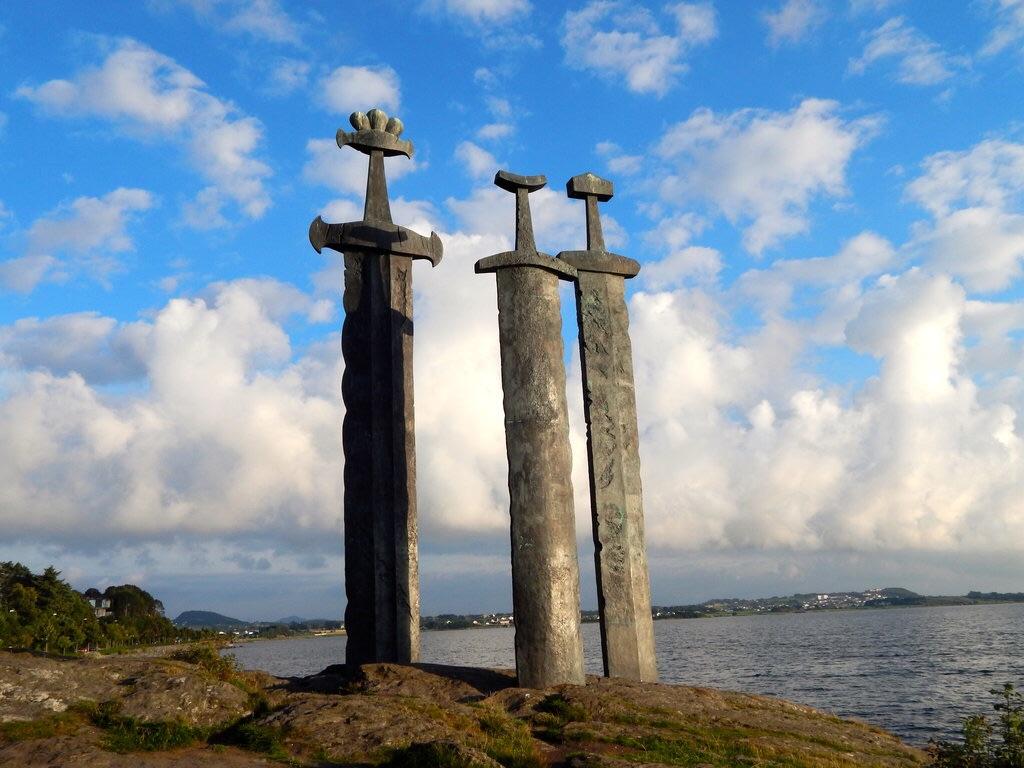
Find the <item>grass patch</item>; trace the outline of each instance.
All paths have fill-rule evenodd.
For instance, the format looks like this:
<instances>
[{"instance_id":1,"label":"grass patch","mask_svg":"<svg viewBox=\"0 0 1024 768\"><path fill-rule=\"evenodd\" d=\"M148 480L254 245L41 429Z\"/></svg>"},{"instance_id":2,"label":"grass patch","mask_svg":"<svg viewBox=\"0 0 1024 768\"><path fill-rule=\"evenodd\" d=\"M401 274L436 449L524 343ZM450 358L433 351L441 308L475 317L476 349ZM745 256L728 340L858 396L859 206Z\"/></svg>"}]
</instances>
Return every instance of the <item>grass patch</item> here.
<instances>
[{"instance_id":1,"label":"grass patch","mask_svg":"<svg viewBox=\"0 0 1024 768\"><path fill-rule=\"evenodd\" d=\"M15 721L0 723L0 742L13 742L52 738L71 733L78 729L83 723L82 717L75 712L65 712L30 721Z\"/></svg>"},{"instance_id":2,"label":"grass patch","mask_svg":"<svg viewBox=\"0 0 1024 768\"><path fill-rule=\"evenodd\" d=\"M483 737L480 747L485 753L506 768L540 768L544 765L526 724L506 714L494 711L480 717L479 724Z\"/></svg>"},{"instance_id":3,"label":"grass patch","mask_svg":"<svg viewBox=\"0 0 1024 768\"><path fill-rule=\"evenodd\" d=\"M405 748L394 750L389 759L380 765L390 768L473 768L477 763L466 752L459 750L453 743L439 742L412 744Z\"/></svg>"},{"instance_id":4,"label":"grass patch","mask_svg":"<svg viewBox=\"0 0 1024 768\"><path fill-rule=\"evenodd\" d=\"M670 739L658 735L630 736L618 736L609 742L627 748L620 756L632 762L645 763L657 763L684 766L711 765L731 768L739 764L775 768L836 768L856 765L852 761L836 756L812 756L800 757L789 754L779 754L779 746L752 741L753 734L730 728L709 728L688 732L688 738Z\"/></svg>"},{"instance_id":5,"label":"grass patch","mask_svg":"<svg viewBox=\"0 0 1024 768\"><path fill-rule=\"evenodd\" d=\"M287 760L290 756L284 746L284 733L281 729L259 723L251 720L247 720L234 725L218 734L213 739L216 744L235 746L250 751L265 755L275 760Z\"/></svg>"},{"instance_id":6,"label":"grass patch","mask_svg":"<svg viewBox=\"0 0 1024 768\"><path fill-rule=\"evenodd\" d=\"M220 680L230 681L239 674L237 663L233 655L222 656L214 646L209 644L195 644L174 651L169 654L168 658L196 665Z\"/></svg>"},{"instance_id":7,"label":"grass patch","mask_svg":"<svg viewBox=\"0 0 1024 768\"><path fill-rule=\"evenodd\" d=\"M73 709L104 731L103 746L107 750L120 753L143 751L160 751L189 746L206 741L210 733L209 729L190 725L180 721L143 721L120 714L120 703L112 701L102 703L82 702L74 705Z\"/></svg>"},{"instance_id":8,"label":"grass patch","mask_svg":"<svg viewBox=\"0 0 1024 768\"><path fill-rule=\"evenodd\" d=\"M178 649L169 654L167 658L195 665L212 677L231 684L250 696L250 705L255 714L265 713L269 708L269 702L265 693L251 682L238 666L237 661L233 655L222 656L215 645L207 643L200 643Z\"/></svg>"},{"instance_id":9,"label":"grass patch","mask_svg":"<svg viewBox=\"0 0 1024 768\"><path fill-rule=\"evenodd\" d=\"M534 733L536 737L553 744L561 744L566 741L565 726L571 722L580 722L588 720L588 711L581 705L570 702L563 694L555 693L547 696L536 705L533 719Z\"/></svg>"}]
</instances>

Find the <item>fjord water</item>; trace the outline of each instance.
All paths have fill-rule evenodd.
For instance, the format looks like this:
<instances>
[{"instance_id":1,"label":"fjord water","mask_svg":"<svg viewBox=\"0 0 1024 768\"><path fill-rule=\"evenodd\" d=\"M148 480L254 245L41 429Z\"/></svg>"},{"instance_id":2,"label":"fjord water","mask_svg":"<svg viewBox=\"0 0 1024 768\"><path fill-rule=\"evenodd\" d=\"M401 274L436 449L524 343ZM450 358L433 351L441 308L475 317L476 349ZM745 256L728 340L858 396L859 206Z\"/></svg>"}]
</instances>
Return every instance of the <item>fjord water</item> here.
<instances>
[{"instance_id":1,"label":"fjord water","mask_svg":"<svg viewBox=\"0 0 1024 768\"><path fill-rule=\"evenodd\" d=\"M965 715L992 711L989 690L1008 682L1024 685L1024 604L836 611L707 619L662 620L654 623L661 681L773 695L885 727L914 744L953 736ZM256 641L232 650L241 665L283 676L309 675L344 659L344 636ZM505 668L514 667L513 629L488 629L422 632L423 662ZM598 625L584 624L583 633L587 673L601 673Z\"/></svg>"}]
</instances>

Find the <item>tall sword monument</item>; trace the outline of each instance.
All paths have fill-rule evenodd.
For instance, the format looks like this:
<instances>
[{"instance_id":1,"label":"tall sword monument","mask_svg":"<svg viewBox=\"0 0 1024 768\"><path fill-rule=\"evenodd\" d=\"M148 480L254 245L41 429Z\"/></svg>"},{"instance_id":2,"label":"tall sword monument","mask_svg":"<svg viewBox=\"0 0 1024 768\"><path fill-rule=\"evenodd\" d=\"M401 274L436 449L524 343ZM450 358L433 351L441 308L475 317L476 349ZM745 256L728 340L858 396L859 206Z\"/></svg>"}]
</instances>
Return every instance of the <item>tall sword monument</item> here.
<instances>
[{"instance_id":1,"label":"tall sword monument","mask_svg":"<svg viewBox=\"0 0 1024 768\"><path fill-rule=\"evenodd\" d=\"M510 502L515 655L519 686L541 689L563 683L584 684L580 623L579 582L560 308L558 280L576 278L575 268L536 250L528 194L546 185L544 176L522 176L499 170L493 183L517 196L515 250L483 258L475 264L476 273L496 273L500 349Z\"/></svg>"},{"instance_id":2,"label":"tall sword monument","mask_svg":"<svg viewBox=\"0 0 1024 768\"><path fill-rule=\"evenodd\" d=\"M657 679L649 578L645 548L636 405L628 313L624 295L624 279L636 276L641 268L637 261L606 250L597 202L612 198L612 183L588 172L571 178L567 184L568 196L586 201L587 250L559 252L558 259L577 269L576 291L585 416L587 425L590 486L602 647L605 675L649 681Z\"/></svg>"},{"instance_id":3,"label":"tall sword monument","mask_svg":"<svg viewBox=\"0 0 1024 768\"><path fill-rule=\"evenodd\" d=\"M354 132L337 131L338 148L348 146L370 156L363 221L327 225L319 216L310 225L309 239L318 253L326 246L345 255L342 346L345 368L341 387L346 410L343 426L345 555L347 663L353 665L375 662L412 663L419 658L419 601L416 511L413 376L413 313L412 260L427 259L436 267L442 256L442 243L433 231L429 238L392 223L385 174L384 157L413 154L412 143L399 138L403 130L401 121L376 108L367 113L355 112L350 119Z\"/></svg>"}]
</instances>

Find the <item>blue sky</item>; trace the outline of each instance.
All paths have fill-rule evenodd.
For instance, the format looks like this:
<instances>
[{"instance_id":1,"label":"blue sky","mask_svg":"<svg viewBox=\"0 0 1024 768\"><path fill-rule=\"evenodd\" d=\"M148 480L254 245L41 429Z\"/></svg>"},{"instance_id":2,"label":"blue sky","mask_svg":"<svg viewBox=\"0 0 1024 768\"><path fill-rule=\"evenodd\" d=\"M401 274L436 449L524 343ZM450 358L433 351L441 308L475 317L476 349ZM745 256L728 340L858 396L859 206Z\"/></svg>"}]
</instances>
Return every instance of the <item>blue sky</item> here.
<instances>
[{"instance_id":1,"label":"blue sky","mask_svg":"<svg viewBox=\"0 0 1024 768\"><path fill-rule=\"evenodd\" d=\"M154 0L134 4L26 3L0 9L0 440L0 557L61 566L78 586L136 581L158 592L171 611L204 607L261 619L292 613L337 615L341 609L340 262L310 249L305 232L313 216L352 221L361 213L366 158L333 144L350 111L378 106L401 117L417 154L388 162L395 221L443 237L447 255L437 270L416 264L417 428L425 612L508 608L507 503L493 279L472 274L475 259L510 247L511 197L490 185L495 169L547 174L549 188L533 195L539 246L552 252L583 246L583 206L564 197L564 180L588 169L614 180L617 195L603 207L609 244L645 265L629 286L654 600L665 604L719 596L900 585L931 592L1021 588L1024 533L1024 280L1024 140L1020 110L1024 63L1024 3L1014 0L942 3L883 0L659 3L429 0L420 3L292 4L271 0ZM570 293L563 295L584 602L594 602L579 376Z\"/></svg>"}]
</instances>

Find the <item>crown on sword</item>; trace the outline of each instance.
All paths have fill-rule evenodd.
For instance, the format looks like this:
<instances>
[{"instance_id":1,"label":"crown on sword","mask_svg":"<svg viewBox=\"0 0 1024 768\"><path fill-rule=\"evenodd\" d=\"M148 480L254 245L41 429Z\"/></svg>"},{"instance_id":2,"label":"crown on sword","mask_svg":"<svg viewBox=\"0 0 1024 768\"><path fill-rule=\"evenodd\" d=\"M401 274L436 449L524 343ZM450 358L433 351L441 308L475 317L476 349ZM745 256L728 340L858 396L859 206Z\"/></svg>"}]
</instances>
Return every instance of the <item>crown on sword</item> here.
<instances>
[{"instance_id":1,"label":"crown on sword","mask_svg":"<svg viewBox=\"0 0 1024 768\"><path fill-rule=\"evenodd\" d=\"M336 139L339 147L350 146L367 154L375 150L381 151L384 156L392 156L403 155L411 159L414 149L411 141L399 139L404 129L402 121L397 117L389 117L382 109L376 108L366 113L357 111L351 114L349 120L355 132L347 132L342 129L337 130Z\"/></svg>"}]
</instances>

